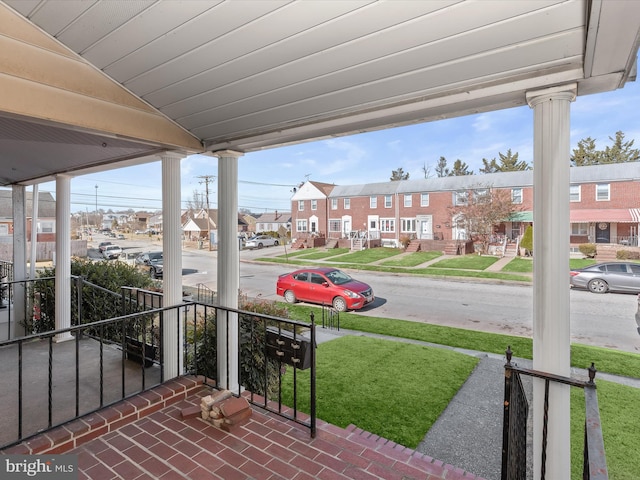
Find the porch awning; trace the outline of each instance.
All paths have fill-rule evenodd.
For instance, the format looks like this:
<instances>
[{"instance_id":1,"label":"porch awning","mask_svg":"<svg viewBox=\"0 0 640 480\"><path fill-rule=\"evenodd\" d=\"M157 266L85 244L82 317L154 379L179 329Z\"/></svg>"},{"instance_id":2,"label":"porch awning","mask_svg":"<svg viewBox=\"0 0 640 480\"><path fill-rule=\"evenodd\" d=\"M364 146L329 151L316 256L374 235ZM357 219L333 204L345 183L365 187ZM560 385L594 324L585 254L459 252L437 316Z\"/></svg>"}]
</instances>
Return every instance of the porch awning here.
<instances>
[{"instance_id":1,"label":"porch awning","mask_svg":"<svg viewBox=\"0 0 640 480\"><path fill-rule=\"evenodd\" d=\"M522 211L518 212L515 212L510 215L507 221L512 222L533 222L533 212L531 211Z\"/></svg>"},{"instance_id":2,"label":"porch awning","mask_svg":"<svg viewBox=\"0 0 640 480\"><path fill-rule=\"evenodd\" d=\"M578 210L570 210L570 223L585 223L596 222L619 223L640 223L640 209L582 209Z\"/></svg>"}]
</instances>

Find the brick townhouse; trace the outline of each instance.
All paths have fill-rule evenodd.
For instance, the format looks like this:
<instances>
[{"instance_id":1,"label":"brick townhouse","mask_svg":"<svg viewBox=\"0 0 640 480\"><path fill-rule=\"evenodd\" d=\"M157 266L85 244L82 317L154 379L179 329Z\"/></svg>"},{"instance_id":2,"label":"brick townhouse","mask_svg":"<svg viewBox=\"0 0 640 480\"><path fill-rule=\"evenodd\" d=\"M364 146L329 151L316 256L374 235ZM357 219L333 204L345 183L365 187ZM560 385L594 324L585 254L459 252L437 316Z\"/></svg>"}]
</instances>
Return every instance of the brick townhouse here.
<instances>
[{"instance_id":1,"label":"brick townhouse","mask_svg":"<svg viewBox=\"0 0 640 480\"><path fill-rule=\"evenodd\" d=\"M292 195L292 238L309 246L323 245L327 242L360 236L379 240L378 244L399 245L404 236L426 243L437 241L465 240L468 236L462 223L452 216L451 207L469 202L493 189L507 190L519 211L508 221L496 226L496 232L509 239L517 239L533 221L533 170L490 174L421 179L343 186L307 181ZM605 244L612 243L637 246L640 220L640 162L632 163L576 167L571 169L570 201L571 243L575 245L588 242Z\"/></svg>"}]
</instances>

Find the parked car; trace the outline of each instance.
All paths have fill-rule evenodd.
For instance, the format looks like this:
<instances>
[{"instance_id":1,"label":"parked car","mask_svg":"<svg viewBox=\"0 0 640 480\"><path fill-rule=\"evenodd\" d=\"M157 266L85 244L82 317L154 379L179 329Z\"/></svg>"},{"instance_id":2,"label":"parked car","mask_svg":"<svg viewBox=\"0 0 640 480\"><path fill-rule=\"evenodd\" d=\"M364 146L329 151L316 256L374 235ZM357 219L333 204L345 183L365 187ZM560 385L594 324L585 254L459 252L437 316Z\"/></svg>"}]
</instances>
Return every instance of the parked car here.
<instances>
[{"instance_id":1,"label":"parked car","mask_svg":"<svg viewBox=\"0 0 640 480\"><path fill-rule=\"evenodd\" d=\"M637 330L640 335L640 293L638 296L638 305L635 317L637 325Z\"/></svg>"},{"instance_id":2,"label":"parked car","mask_svg":"<svg viewBox=\"0 0 640 480\"><path fill-rule=\"evenodd\" d=\"M275 238L268 235L257 235L248 239L245 243L245 247L251 249L257 248L260 249L264 247L273 246L279 246L279 241Z\"/></svg>"},{"instance_id":3,"label":"parked car","mask_svg":"<svg viewBox=\"0 0 640 480\"><path fill-rule=\"evenodd\" d=\"M104 252L105 248L110 245L112 245L112 242L108 241L106 241L100 243L98 248L101 253Z\"/></svg>"},{"instance_id":4,"label":"parked car","mask_svg":"<svg viewBox=\"0 0 640 480\"><path fill-rule=\"evenodd\" d=\"M117 240L118 239L124 240L125 238L124 234L118 234L117 236Z\"/></svg>"},{"instance_id":5,"label":"parked car","mask_svg":"<svg viewBox=\"0 0 640 480\"><path fill-rule=\"evenodd\" d=\"M355 310L360 309L375 299L372 288L368 284L355 280L343 271L329 267L302 269L279 276L276 285L277 294L284 297L288 303L294 303L299 300L319 304L332 305L337 311Z\"/></svg>"},{"instance_id":6,"label":"parked car","mask_svg":"<svg viewBox=\"0 0 640 480\"><path fill-rule=\"evenodd\" d=\"M640 264L631 262L611 262L596 264L580 269L570 271L570 283L572 287L581 288L585 288L594 293L621 292L636 293L640 293Z\"/></svg>"},{"instance_id":7,"label":"parked car","mask_svg":"<svg viewBox=\"0 0 640 480\"><path fill-rule=\"evenodd\" d=\"M148 271L149 275L154 279L163 276L163 251L154 251L152 252L147 252L139 254L134 261L137 268L144 271Z\"/></svg>"},{"instance_id":8,"label":"parked car","mask_svg":"<svg viewBox=\"0 0 640 480\"><path fill-rule=\"evenodd\" d=\"M102 253L104 258L107 259L111 259L118 258L122 253L123 252L121 247L117 245L107 245L103 251Z\"/></svg>"}]
</instances>

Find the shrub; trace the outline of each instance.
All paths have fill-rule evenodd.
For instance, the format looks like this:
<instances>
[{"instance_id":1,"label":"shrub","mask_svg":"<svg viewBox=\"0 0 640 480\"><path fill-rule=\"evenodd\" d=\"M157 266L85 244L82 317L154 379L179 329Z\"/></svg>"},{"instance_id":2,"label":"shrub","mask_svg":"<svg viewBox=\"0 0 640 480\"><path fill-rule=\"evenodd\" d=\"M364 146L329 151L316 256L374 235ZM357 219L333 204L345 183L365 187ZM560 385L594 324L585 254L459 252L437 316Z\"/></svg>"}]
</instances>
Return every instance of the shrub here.
<instances>
[{"instance_id":1,"label":"shrub","mask_svg":"<svg viewBox=\"0 0 640 480\"><path fill-rule=\"evenodd\" d=\"M274 398L280 383L280 376L285 372L280 370L280 362L265 355L266 327L279 325L276 320L267 320L262 317L245 314L240 314L239 323L240 355L240 366L241 384L247 390L267 398ZM187 368L193 373L217 380L217 347L216 310L211 308L206 317L201 315L195 323L187 328L187 344L191 346L186 359ZM285 306L278 303L259 299L253 300L241 295L238 309L263 315L284 318L289 318L289 313Z\"/></svg>"},{"instance_id":2,"label":"shrub","mask_svg":"<svg viewBox=\"0 0 640 480\"><path fill-rule=\"evenodd\" d=\"M410 243L411 241L411 237L408 235L402 235L399 240L403 248L406 249Z\"/></svg>"},{"instance_id":3,"label":"shrub","mask_svg":"<svg viewBox=\"0 0 640 480\"><path fill-rule=\"evenodd\" d=\"M597 252L597 248L595 244L591 243L585 243L579 245L579 250L585 257L590 258L594 258Z\"/></svg>"},{"instance_id":4,"label":"shrub","mask_svg":"<svg viewBox=\"0 0 640 480\"><path fill-rule=\"evenodd\" d=\"M635 251L623 250L618 250L616 253L616 258L620 260L636 260L640 259L640 252Z\"/></svg>"},{"instance_id":5,"label":"shrub","mask_svg":"<svg viewBox=\"0 0 640 480\"><path fill-rule=\"evenodd\" d=\"M92 283L108 291L103 291L86 284L82 285L82 318L78 318L78 295L74 293L71 300L72 325L97 321L123 315L123 310L120 295L122 286L145 289L152 288L155 284L148 275L137 270L134 266L121 262L105 261L93 262L82 259L74 258L71 262L71 275L84 278L88 282ZM45 269L39 273L38 278L31 285L30 297L33 308L33 316L25 322L26 331L30 333L41 333L55 330L55 281L48 277L55 277L55 267Z\"/></svg>"},{"instance_id":6,"label":"shrub","mask_svg":"<svg viewBox=\"0 0 640 480\"><path fill-rule=\"evenodd\" d=\"M533 228L530 224L526 229L520 242L520 247L526 249L530 255L533 253Z\"/></svg>"}]
</instances>

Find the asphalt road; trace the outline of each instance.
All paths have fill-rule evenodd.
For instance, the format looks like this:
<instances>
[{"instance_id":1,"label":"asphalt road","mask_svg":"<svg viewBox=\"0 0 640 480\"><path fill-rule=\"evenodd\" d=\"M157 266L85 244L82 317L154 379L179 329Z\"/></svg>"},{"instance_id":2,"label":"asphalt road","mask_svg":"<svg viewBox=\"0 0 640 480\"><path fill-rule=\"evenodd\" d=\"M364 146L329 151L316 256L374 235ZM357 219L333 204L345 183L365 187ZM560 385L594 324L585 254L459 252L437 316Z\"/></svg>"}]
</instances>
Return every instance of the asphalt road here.
<instances>
[{"instance_id":1,"label":"asphalt road","mask_svg":"<svg viewBox=\"0 0 640 480\"><path fill-rule=\"evenodd\" d=\"M352 276L372 285L377 301L357 313L361 315L403 319L434 324L530 337L532 336L533 288L528 285L500 284L475 280L448 280L351 270ZM634 316L637 306L636 295L614 294L595 295L586 291L571 290L571 337L574 342L640 353L640 336L637 332ZM253 263L252 259L262 256L282 254L285 248L281 246L252 251L242 251L240 255L240 289L243 294L281 300L275 293L275 283L278 275L296 269L284 265ZM192 286L202 283L215 291L217 282L216 275L216 252L189 249L183 251L183 285ZM162 249L159 243L147 245L128 245L120 240L125 252Z\"/></svg>"}]
</instances>

